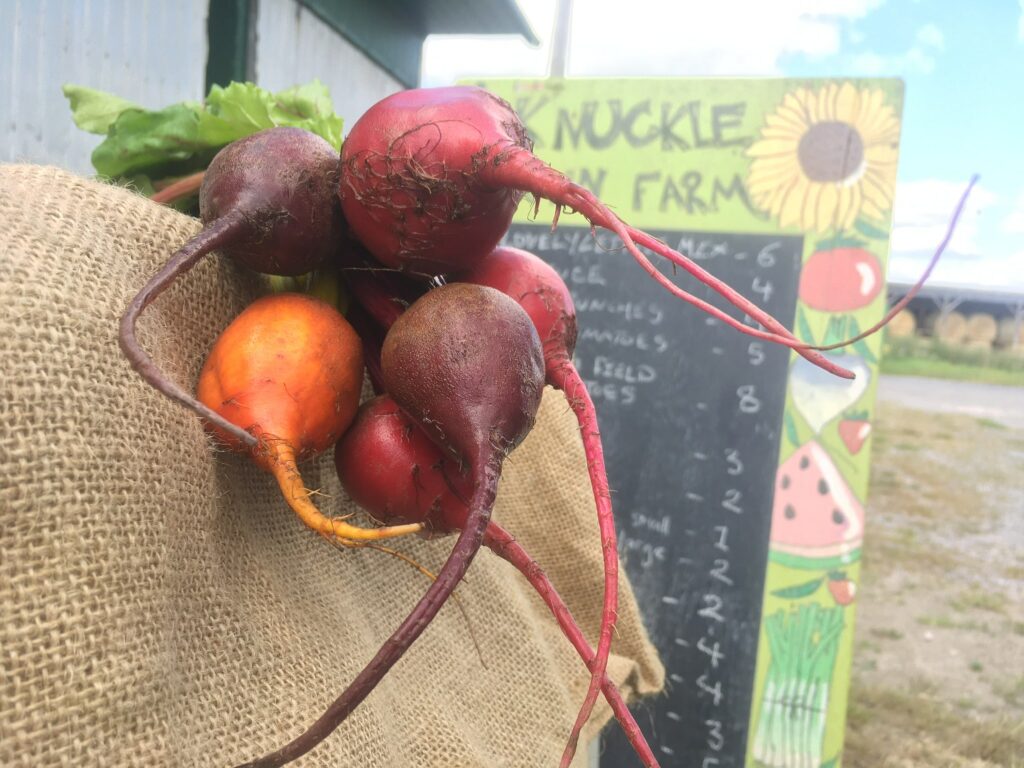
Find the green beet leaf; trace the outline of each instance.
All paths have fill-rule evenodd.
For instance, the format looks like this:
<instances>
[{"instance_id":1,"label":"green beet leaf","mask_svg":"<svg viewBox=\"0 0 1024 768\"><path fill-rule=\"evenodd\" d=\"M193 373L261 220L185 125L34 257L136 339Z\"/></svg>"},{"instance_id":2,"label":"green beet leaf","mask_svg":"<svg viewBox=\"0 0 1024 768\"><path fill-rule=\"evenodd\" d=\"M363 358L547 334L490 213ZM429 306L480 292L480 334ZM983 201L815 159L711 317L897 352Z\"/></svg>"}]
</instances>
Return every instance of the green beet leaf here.
<instances>
[{"instance_id":1,"label":"green beet leaf","mask_svg":"<svg viewBox=\"0 0 1024 768\"><path fill-rule=\"evenodd\" d=\"M315 81L304 86L300 86L275 94L251 84L234 82L225 89L214 85L206 101L206 111L200 115L199 135L211 146L221 146L260 130L277 126L291 126L306 129L323 137L336 148L340 150L342 119L334 115L328 90L321 82Z\"/></svg>"},{"instance_id":2,"label":"green beet leaf","mask_svg":"<svg viewBox=\"0 0 1024 768\"><path fill-rule=\"evenodd\" d=\"M69 101L73 119L77 127L88 132L103 135L125 110L142 110L139 106L127 100L112 94L72 84L65 84L62 92Z\"/></svg>"},{"instance_id":3,"label":"green beet leaf","mask_svg":"<svg viewBox=\"0 0 1024 768\"><path fill-rule=\"evenodd\" d=\"M277 126L298 127L320 135L339 150L342 142L342 119L334 114L329 91L320 81L315 81L274 94L251 83L231 83L228 87L213 86L205 102L181 102L156 111L147 110L120 97L72 84L64 87L77 126L93 133L106 134L106 138L93 152L92 161L98 175L120 181L130 178L137 184L147 185L150 179L178 176L204 169L223 146L258 131Z\"/></svg>"},{"instance_id":4,"label":"green beet leaf","mask_svg":"<svg viewBox=\"0 0 1024 768\"><path fill-rule=\"evenodd\" d=\"M198 105L185 103L171 106L159 111L129 110L122 113L110 127L106 138L92 153L92 163L100 175L112 178L136 174L151 167L188 160L199 151L210 148L199 136Z\"/></svg>"}]
</instances>

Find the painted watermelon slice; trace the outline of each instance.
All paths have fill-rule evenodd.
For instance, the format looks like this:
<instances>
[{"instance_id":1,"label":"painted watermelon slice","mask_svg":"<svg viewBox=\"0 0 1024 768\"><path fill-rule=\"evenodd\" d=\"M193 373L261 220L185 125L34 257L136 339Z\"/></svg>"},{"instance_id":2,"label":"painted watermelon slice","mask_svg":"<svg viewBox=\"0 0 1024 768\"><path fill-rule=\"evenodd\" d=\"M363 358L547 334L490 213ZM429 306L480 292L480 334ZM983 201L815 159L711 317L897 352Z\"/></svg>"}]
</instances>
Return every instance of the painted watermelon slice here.
<instances>
[{"instance_id":1,"label":"painted watermelon slice","mask_svg":"<svg viewBox=\"0 0 1024 768\"><path fill-rule=\"evenodd\" d=\"M837 568L858 560L863 537L864 510L826 451L816 441L810 441L800 448L779 467L776 480L770 539L770 559L796 568Z\"/></svg>"}]
</instances>

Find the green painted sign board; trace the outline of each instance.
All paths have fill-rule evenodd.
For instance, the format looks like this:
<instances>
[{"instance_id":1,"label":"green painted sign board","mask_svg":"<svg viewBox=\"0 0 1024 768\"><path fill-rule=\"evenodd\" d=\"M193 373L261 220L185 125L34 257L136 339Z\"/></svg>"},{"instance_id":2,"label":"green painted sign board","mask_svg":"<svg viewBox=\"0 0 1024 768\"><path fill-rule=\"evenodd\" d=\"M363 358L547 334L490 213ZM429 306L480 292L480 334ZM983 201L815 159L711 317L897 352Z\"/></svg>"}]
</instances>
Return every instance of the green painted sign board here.
<instances>
[{"instance_id":1,"label":"green painted sign board","mask_svg":"<svg viewBox=\"0 0 1024 768\"><path fill-rule=\"evenodd\" d=\"M783 347L751 339L683 304L655 285L609 235L592 236L580 216L563 214L556 232L550 232L551 207L523 205L505 242L537 252L559 268L575 294L581 333L576 361L598 407L614 493L620 552L669 677L667 695L642 704L639 720L665 767L836 768L841 764L880 337L876 336L830 353L858 376L852 383L830 376ZM884 79L604 79L596 80L491 80L479 83L511 102L526 124L539 156L600 196L624 219L668 242L787 323L804 341L825 344L851 337L881 318L887 305L884 278L894 193L903 93L900 81ZM601 765L631 764L626 743L609 728ZM658 261L663 272L702 298L729 306L697 283Z\"/></svg>"}]
</instances>

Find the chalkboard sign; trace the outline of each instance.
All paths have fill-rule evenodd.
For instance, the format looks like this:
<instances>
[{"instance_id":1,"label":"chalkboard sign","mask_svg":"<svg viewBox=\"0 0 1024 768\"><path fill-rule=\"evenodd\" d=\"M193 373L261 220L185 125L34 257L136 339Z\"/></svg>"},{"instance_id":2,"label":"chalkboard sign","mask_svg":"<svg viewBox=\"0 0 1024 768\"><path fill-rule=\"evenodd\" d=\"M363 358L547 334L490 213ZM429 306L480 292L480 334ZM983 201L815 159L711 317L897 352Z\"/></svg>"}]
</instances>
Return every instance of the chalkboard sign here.
<instances>
[{"instance_id":1,"label":"chalkboard sign","mask_svg":"<svg viewBox=\"0 0 1024 768\"><path fill-rule=\"evenodd\" d=\"M667 698L659 698L641 724L666 766L743 766L753 680L789 354L786 348L746 336L669 295L643 272L612 235L592 236L587 228L516 225L506 237L506 244L536 253L558 269L572 290L578 314L579 334L575 361L597 408L613 497L621 558L632 582L650 635L666 666L670 687ZM801 237L654 231L654 235L698 260L706 269L743 292L783 323L792 323L803 243ZM635 763L632 749L617 729L610 730L602 758L603 767ZM708 300L712 293L689 276L674 275L677 284Z\"/></svg>"},{"instance_id":2,"label":"chalkboard sign","mask_svg":"<svg viewBox=\"0 0 1024 768\"><path fill-rule=\"evenodd\" d=\"M871 446L871 419L881 335L833 352L837 363L856 372L856 381L839 380L777 345L753 339L708 318L657 287L609 235L594 241L580 216L563 215L557 233L548 230L552 207L523 204L506 241L537 253L560 267L577 301L580 329L577 361L596 403L609 462L621 555L669 674L667 694L642 703L637 718L665 767L835 768L841 763ZM656 234L791 326L801 341L824 345L850 338L882 317L885 309L884 275L894 195L903 92L899 81L886 79L668 79L558 79L477 81L514 105L543 159L595 193L631 224ZM616 729L608 729L602 768L636 764ZM704 299L713 295L681 272L672 278Z\"/></svg>"}]
</instances>

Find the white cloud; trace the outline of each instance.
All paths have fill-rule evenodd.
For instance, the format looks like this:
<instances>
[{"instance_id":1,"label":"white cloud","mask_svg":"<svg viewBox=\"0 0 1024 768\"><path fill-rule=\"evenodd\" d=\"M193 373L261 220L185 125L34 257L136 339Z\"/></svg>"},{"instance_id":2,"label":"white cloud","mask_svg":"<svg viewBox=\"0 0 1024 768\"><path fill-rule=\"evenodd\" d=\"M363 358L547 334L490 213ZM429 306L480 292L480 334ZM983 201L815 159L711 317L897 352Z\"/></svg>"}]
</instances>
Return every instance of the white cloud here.
<instances>
[{"instance_id":1,"label":"white cloud","mask_svg":"<svg viewBox=\"0 0 1024 768\"><path fill-rule=\"evenodd\" d=\"M944 34L936 25L929 23L919 29L916 35L916 40L923 45L939 50L943 50L945 41Z\"/></svg>"},{"instance_id":2,"label":"white cloud","mask_svg":"<svg viewBox=\"0 0 1024 768\"><path fill-rule=\"evenodd\" d=\"M914 283L921 274L946 233L956 205L965 188L965 182L932 179L898 183L895 204L895 222L891 239L891 256L888 274L889 280ZM984 216L997 200L996 195L984 187L976 186L972 192L949 245L932 275L931 282L950 284L1024 287L1024 253L997 254L987 253L978 243L979 226Z\"/></svg>"},{"instance_id":3,"label":"white cloud","mask_svg":"<svg viewBox=\"0 0 1024 768\"><path fill-rule=\"evenodd\" d=\"M943 50L945 42L944 34L935 24L926 24L917 31L914 45L902 53L885 55L872 51L868 51L855 55L852 60L853 69L858 73L867 76L893 75L911 73L931 74L934 70L936 62L935 54Z\"/></svg>"},{"instance_id":4,"label":"white cloud","mask_svg":"<svg viewBox=\"0 0 1024 768\"><path fill-rule=\"evenodd\" d=\"M1004 219L1002 223L1002 230L1007 233L1012 234L1024 234L1024 192L1021 192L1015 201L1013 207L1010 212Z\"/></svg>"},{"instance_id":5,"label":"white cloud","mask_svg":"<svg viewBox=\"0 0 1024 768\"><path fill-rule=\"evenodd\" d=\"M933 250L944 237L956 205L966 186L966 182L932 179L897 183L895 203L895 221L891 242L894 253ZM979 220L985 210L997 200L995 194L981 186L974 186L949 246L950 253L954 252L961 258L978 258L982 253L976 241Z\"/></svg>"},{"instance_id":6,"label":"white cloud","mask_svg":"<svg viewBox=\"0 0 1024 768\"><path fill-rule=\"evenodd\" d=\"M1024 252L998 257L987 257L983 262L961 259L947 251L942 257L929 279L929 284L1024 290ZM887 279L891 282L911 284L917 281L926 267L933 252L923 252L911 255L892 255L887 272Z\"/></svg>"},{"instance_id":7,"label":"white cloud","mask_svg":"<svg viewBox=\"0 0 1024 768\"><path fill-rule=\"evenodd\" d=\"M747 0L720 0L700 6L690 3L668 3L661 0L633 0L625 4L618 0L579 0L574 4L567 72L575 76L628 76L779 75L779 60L784 54L799 53L811 57L822 57L839 51L841 23L861 18L886 0L780 0L770 3L752 3ZM470 37L429 37L424 50L423 80L425 85L437 85L472 76L545 76L549 57L548 44L554 19L554 4L543 0L520 0L520 6L543 44L535 50L516 40Z\"/></svg>"}]
</instances>

